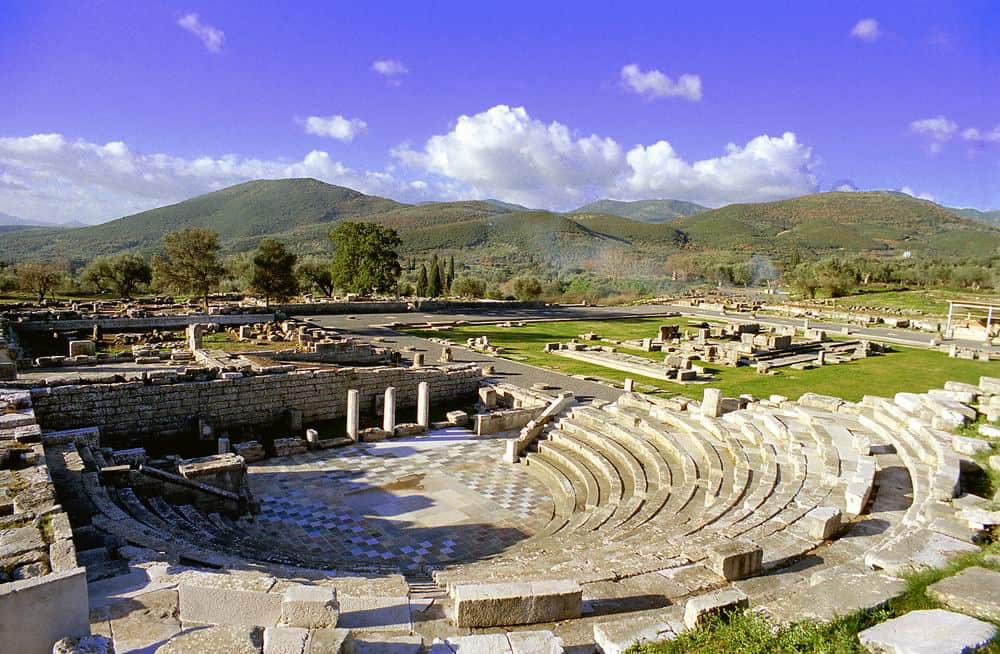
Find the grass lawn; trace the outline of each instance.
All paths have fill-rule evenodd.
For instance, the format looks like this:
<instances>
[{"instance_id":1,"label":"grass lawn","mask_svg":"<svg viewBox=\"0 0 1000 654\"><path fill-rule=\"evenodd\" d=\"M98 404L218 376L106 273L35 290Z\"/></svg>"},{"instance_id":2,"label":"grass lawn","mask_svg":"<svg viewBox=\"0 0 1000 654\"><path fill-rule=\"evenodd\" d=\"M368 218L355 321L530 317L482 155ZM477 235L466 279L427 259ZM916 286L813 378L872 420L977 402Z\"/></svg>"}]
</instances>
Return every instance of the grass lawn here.
<instances>
[{"instance_id":1,"label":"grass lawn","mask_svg":"<svg viewBox=\"0 0 1000 654\"><path fill-rule=\"evenodd\" d=\"M988 544L979 552L961 556L942 569L924 571L907 577L907 589L903 594L892 600L883 608L854 612L825 624L804 621L781 627L772 624L758 614L743 611L726 619L716 618L695 630L681 635L676 640L635 646L629 650L631 654L827 654L867 653L857 638L857 633L876 624L914 610L945 608L925 593L928 586L967 567L974 565L1000 571L996 558L1000 550L996 544ZM1000 654L1000 645L995 641L979 651L989 654Z\"/></svg>"},{"instance_id":2,"label":"grass lawn","mask_svg":"<svg viewBox=\"0 0 1000 654\"><path fill-rule=\"evenodd\" d=\"M967 291L956 291L944 289L932 289L904 290L887 289L868 291L854 295L842 297L835 300L835 305L842 308L860 306L876 310L882 309L895 310L905 309L922 311L926 314L943 317L947 316L949 300L967 302L1000 304L1000 296L984 293L971 293Z\"/></svg>"},{"instance_id":3,"label":"grass lawn","mask_svg":"<svg viewBox=\"0 0 1000 654\"><path fill-rule=\"evenodd\" d=\"M751 367L706 366L717 378L709 384L678 384L642 377L542 352L544 343L563 342L586 332L594 332L603 338L622 340L655 337L660 324L688 325L690 318L638 318L624 320L529 323L524 327L503 328L492 325L468 325L441 332L416 330L410 333L431 338L447 338L462 345L467 338L486 335L491 343L504 348L503 357L569 374L585 375L622 383L626 377L633 377L638 384L657 388L668 393L700 398L706 386L719 388L728 396L750 393L757 397L779 394L794 398L808 391L835 396L857 402L865 394L888 396L900 391L921 392L943 385L948 380L976 383L981 375L1000 375L1000 367L993 363L952 359L940 352L895 346L893 352L859 361L802 371L782 367L775 375L760 375ZM664 354L622 349L661 362Z\"/></svg>"}]
</instances>

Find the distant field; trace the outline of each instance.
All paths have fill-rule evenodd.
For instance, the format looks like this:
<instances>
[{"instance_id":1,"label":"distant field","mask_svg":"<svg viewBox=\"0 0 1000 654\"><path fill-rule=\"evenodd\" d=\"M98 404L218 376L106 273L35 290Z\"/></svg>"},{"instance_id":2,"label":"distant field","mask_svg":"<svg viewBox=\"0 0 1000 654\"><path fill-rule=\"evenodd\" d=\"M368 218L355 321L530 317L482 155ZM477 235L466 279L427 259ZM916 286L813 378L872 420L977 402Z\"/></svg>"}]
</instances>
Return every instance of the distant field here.
<instances>
[{"instance_id":1,"label":"distant field","mask_svg":"<svg viewBox=\"0 0 1000 654\"><path fill-rule=\"evenodd\" d=\"M876 310L882 309L897 310L919 310L930 316L947 316L949 300L956 301L1000 304L1000 295L936 289L934 290L895 290L875 291L837 298L834 304L839 307L861 306Z\"/></svg>"},{"instance_id":2,"label":"distant field","mask_svg":"<svg viewBox=\"0 0 1000 654\"><path fill-rule=\"evenodd\" d=\"M717 377L711 384L683 385L637 376L543 352L543 344L550 342L564 342L585 332L593 332L604 338L622 340L656 336L657 325L668 324L688 325L689 318L644 318L626 320L529 323L525 327L503 328L490 325L457 327L447 332L415 331L410 333L430 338L448 338L461 345L467 338L486 335L493 344L506 348L503 357L569 374L585 375L622 383L626 377L633 377L638 384L693 398L700 398L705 387L719 388L729 397L749 392L758 397L779 394L795 398L807 391L838 396L856 402L865 394L888 395L903 391L920 392L943 385L945 381L952 380L975 383L981 375L1000 375L1000 366L991 363L951 359L939 352L913 348L895 347L893 352L859 361L802 371L783 368L775 375L760 375L751 367L734 368L707 366ZM662 362L663 354L624 350Z\"/></svg>"}]
</instances>

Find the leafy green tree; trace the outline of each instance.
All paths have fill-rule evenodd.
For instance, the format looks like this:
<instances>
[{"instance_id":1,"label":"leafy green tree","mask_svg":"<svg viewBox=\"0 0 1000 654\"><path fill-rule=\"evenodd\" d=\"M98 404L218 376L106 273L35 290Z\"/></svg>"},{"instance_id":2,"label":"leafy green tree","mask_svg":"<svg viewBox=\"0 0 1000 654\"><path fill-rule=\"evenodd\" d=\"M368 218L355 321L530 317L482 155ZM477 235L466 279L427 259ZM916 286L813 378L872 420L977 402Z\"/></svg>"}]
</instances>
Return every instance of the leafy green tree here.
<instances>
[{"instance_id":1,"label":"leafy green tree","mask_svg":"<svg viewBox=\"0 0 1000 654\"><path fill-rule=\"evenodd\" d=\"M123 253L116 255L97 257L87 265L81 274L81 279L84 284L101 292L112 291L120 298L129 299L132 295L141 285L148 284L152 281L152 268L142 256L134 254Z\"/></svg>"},{"instance_id":2,"label":"leafy green tree","mask_svg":"<svg viewBox=\"0 0 1000 654\"><path fill-rule=\"evenodd\" d=\"M485 282L475 277L466 276L456 278L451 285L451 293L459 297L480 298L484 297L486 292L486 286Z\"/></svg>"},{"instance_id":3,"label":"leafy green tree","mask_svg":"<svg viewBox=\"0 0 1000 654\"><path fill-rule=\"evenodd\" d=\"M536 299L542 294L542 286L540 281L532 276L524 275L515 278L513 281L513 291L516 298L521 301Z\"/></svg>"},{"instance_id":4,"label":"leafy green tree","mask_svg":"<svg viewBox=\"0 0 1000 654\"><path fill-rule=\"evenodd\" d=\"M374 223L362 222L342 222L330 232L330 238L335 244L335 252L331 266L331 276L334 286L351 292L365 294L373 292L380 293L389 292L396 288L397 278L401 271L397 250L402 242L395 230Z\"/></svg>"},{"instance_id":5,"label":"leafy green tree","mask_svg":"<svg viewBox=\"0 0 1000 654\"><path fill-rule=\"evenodd\" d=\"M282 301L286 300L298 293L298 281L295 275L295 265L297 261L297 256L287 250L284 244L274 239L264 238L253 255L251 276L249 285L251 290L265 298L265 305L268 306L272 298Z\"/></svg>"},{"instance_id":6,"label":"leafy green tree","mask_svg":"<svg viewBox=\"0 0 1000 654\"><path fill-rule=\"evenodd\" d=\"M442 292L442 283L440 271L440 266L436 253L432 258L428 268L428 280L427 293L428 297L435 298L439 297Z\"/></svg>"},{"instance_id":7,"label":"leafy green tree","mask_svg":"<svg viewBox=\"0 0 1000 654\"><path fill-rule=\"evenodd\" d=\"M217 233L207 228L193 227L167 233L164 237L165 257L156 256L153 260L153 271L155 283L160 286L192 294L202 298L207 313L209 306L208 295L213 289L217 288L226 273L225 267L220 263L219 256L220 245Z\"/></svg>"},{"instance_id":8,"label":"leafy green tree","mask_svg":"<svg viewBox=\"0 0 1000 654\"><path fill-rule=\"evenodd\" d=\"M426 297L428 294L428 279L427 268L425 264L421 264L416 284L415 292L418 297Z\"/></svg>"},{"instance_id":9,"label":"leafy green tree","mask_svg":"<svg viewBox=\"0 0 1000 654\"><path fill-rule=\"evenodd\" d=\"M334 290L330 268L330 264L317 257L308 257L301 260L296 269L296 274L298 278L300 286L304 289L309 289L316 288L326 297L332 296Z\"/></svg>"},{"instance_id":10,"label":"leafy green tree","mask_svg":"<svg viewBox=\"0 0 1000 654\"><path fill-rule=\"evenodd\" d=\"M811 265L805 263L801 263L784 273L784 279L785 283L792 287L799 294L809 298L815 298L816 292L820 285Z\"/></svg>"},{"instance_id":11,"label":"leafy green tree","mask_svg":"<svg viewBox=\"0 0 1000 654\"><path fill-rule=\"evenodd\" d=\"M51 261L39 260L30 260L17 265L16 270L19 287L23 290L35 294L39 303L63 281L65 274L63 268Z\"/></svg>"}]
</instances>

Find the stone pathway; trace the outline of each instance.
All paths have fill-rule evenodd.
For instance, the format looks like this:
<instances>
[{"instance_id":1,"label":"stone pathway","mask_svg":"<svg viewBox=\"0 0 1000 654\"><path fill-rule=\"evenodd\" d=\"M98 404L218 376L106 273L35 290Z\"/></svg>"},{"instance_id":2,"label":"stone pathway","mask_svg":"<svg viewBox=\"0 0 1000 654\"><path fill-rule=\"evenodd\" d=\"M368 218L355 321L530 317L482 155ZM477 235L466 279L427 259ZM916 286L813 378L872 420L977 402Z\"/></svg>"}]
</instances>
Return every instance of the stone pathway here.
<instances>
[{"instance_id":1,"label":"stone pathway","mask_svg":"<svg viewBox=\"0 0 1000 654\"><path fill-rule=\"evenodd\" d=\"M501 464L504 439L481 439L462 429L449 429L422 436L295 455L250 466L248 477L251 488L263 504L260 515L239 520L241 527L290 551L302 551L329 559L332 568L346 561L365 563L395 563L405 572L419 572L428 566L477 559L498 553L537 532L552 514L552 501L543 485L522 467Z\"/></svg>"}]
</instances>

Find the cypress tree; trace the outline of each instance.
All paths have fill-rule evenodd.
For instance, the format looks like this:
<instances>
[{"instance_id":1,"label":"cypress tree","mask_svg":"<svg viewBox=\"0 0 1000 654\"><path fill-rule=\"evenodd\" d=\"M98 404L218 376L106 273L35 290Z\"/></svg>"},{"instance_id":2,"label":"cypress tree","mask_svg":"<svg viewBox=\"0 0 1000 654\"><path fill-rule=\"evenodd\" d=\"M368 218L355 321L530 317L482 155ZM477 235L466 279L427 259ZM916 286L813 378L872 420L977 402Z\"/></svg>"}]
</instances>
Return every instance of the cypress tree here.
<instances>
[{"instance_id":1,"label":"cypress tree","mask_svg":"<svg viewBox=\"0 0 1000 654\"><path fill-rule=\"evenodd\" d=\"M455 264L454 255L451 255L449 259L448 265L446 273L447 288L449 289L454 281L455 277Z\"/></svg>"},{"instance_id":2,"label":"cypress tree","mask_svg":"<svg viewBox=\"0 0 1000 654\"><path fill-rule=\"evenodd\" d=\"M416 295L419 297L427 297L428 293L428 278L426 264L421 264L416 285Z\"/></svg>"},{"instance_id":3,"label":"cypress tree","mask_svg":"<svg viewBox=\"0 0 1000 654\"><path fill-rule=\"evenodd\" d=\"M427 293L428 297L436 298L441 295L442 289L440 267L437 255L434 254L430 263L427 275Z\"/></svg>"}]
</instances>

